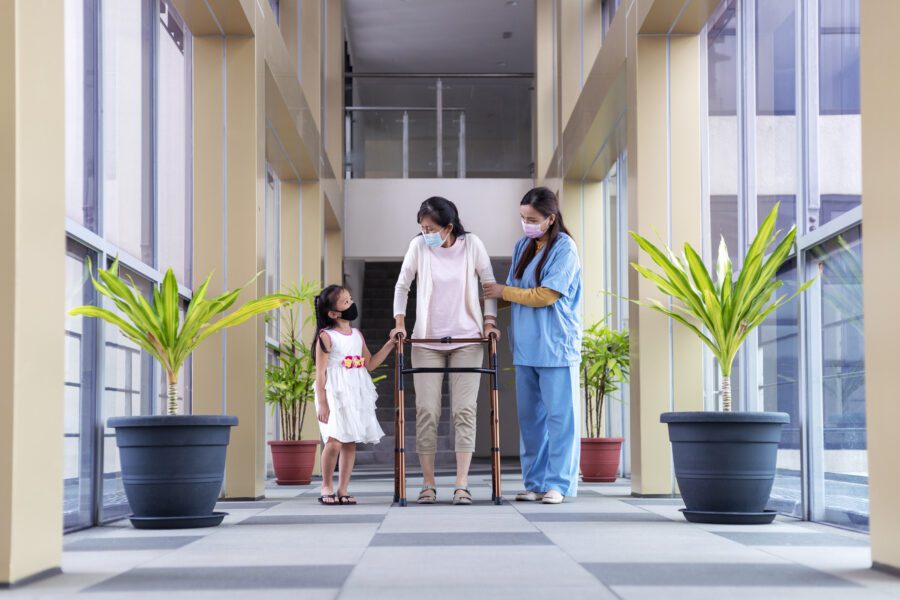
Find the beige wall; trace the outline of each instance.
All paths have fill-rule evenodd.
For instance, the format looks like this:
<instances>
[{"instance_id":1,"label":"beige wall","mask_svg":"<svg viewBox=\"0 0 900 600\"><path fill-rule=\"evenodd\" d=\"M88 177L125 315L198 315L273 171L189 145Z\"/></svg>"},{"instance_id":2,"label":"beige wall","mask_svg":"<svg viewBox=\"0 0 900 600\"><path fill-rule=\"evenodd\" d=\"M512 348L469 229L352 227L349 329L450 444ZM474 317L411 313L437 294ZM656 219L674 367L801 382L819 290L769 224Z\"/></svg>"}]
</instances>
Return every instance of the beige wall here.
<instances>
[{"instance_id":1,"label":"beige wall","mask_svg":"<svg viewBox=\"0 0 900 600\"><path fill-rule=\"evenodd\" d=\"M0 132L0 180L2 188L0 207L0 273L5 284L0 292L0 327L3 333L0 343L0 519L0 587L59 570L62 540L63 415L65 278L64 267L65 250L63 15L62 3L45 0L11 0L0 4Z\"/></svg>"},{"instance_id":2,"label":"beige wall","mask_svg":"<svg viewBox=\"0 0 900 600\"><path fill-rule=\"evenodd\" d=\"M900 481L897 458L900 453L900 444L896 431L900 418L900 405L897 401L896 380L897 341L900 337L900 317L893 302L888 300L900 297L900 280L895 275L898 232L900 228L900 207L896 200L896 171L899 160L897 142L900 137L900 113L897 108L897 99L900 95L900 79L885 72L885 60L900 55L900 39L893 30L900 17L900 4L892 0L867 0L860 3L861 19L862 169L865 222L864 226L863 281L865 326L866 408L869 478L870 525L873 563L900 573Z\"/></svg>"}]
</instances>

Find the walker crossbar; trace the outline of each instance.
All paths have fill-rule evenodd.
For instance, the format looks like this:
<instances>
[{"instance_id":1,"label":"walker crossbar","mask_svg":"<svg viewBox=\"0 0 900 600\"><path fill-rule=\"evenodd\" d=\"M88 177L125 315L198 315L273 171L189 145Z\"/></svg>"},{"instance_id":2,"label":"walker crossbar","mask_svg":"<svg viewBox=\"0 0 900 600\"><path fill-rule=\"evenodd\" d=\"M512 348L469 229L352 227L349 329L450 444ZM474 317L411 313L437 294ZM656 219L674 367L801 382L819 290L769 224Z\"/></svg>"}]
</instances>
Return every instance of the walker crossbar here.
<instances>
[{"instance_id":1,"label":"walker crossbar","mask_svg":"<svg viewBox=\"0 0 900 600\"><path fill-rule=\"evenodd\" d=\"M491 432L492 502L498 506L502 502L501 488L499 426L499 362L497 356L497 336L493 334L486 338L470 338L408 339L398 334L395 340L395 429L394 502L400 507L407 506L406 489L405 411L405 387L404 376L408 374L427 373L462 373L485 374L490 375ZM474 343L487 344L489 351L489 367L408 368L405 365L404 344L445 344Z\"/></svg>"}]
</instances>

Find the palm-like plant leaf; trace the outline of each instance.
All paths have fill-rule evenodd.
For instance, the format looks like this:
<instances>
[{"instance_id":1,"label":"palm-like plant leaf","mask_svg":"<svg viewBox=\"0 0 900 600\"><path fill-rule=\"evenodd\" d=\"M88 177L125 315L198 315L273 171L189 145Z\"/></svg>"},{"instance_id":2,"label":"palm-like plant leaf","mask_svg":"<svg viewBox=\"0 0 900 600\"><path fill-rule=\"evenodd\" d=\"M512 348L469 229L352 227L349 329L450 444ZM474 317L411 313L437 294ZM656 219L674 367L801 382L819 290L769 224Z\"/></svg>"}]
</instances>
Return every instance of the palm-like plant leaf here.
<instances>
[{"instance_id":1,"label":"palm-like plant leaf","mask_svg":"<svg viewBox=\"0 0 900 600\"><path fill-rule=\"evenodd\" d=\"M775 229L779 206L777 203L762 223L747 252L736 280L732 271L732 265L724 239L720 240L714 280L699 254L687 243L682 256L677 258L668 247L659 247L635 232L630 232L633 238L659 268L661 272L633 263L632 267L641 275L653 283L661 292L674 300L671 309L655 299L633 301L664 314L688 328L712 351L718 362L723 378L723 408L730 411L730 372L737 352L749 333L775 311L812 285L813 279L806 281L793 294L775 296L783 282L775 279L778 271L789 258L796 236L796 230L793 226L776 245L779 234Z\"/></svg>"},{"instance_id":2,"label":"palm-like plant leaf","mask_svg":"<svg viewBox=\"0 0 900 600\"><path fill-rule=\"evenodd\" d=\"M100 270L97 278L91 276L93 285L100 294L109 298L121 314L96 306L80 306L69 311L70 315L100 318L119 328L125 336L152 355L166 371L169 388L169 415L177 412L176 387L180 370L190 354L210 335L242 323L253 317L298 301L294 296L286 294L274 294L249 301L235 310L213 322L214 318L228 310L235 302L241 293L258 275L242 287L232 290L212 299L207 299L206 295L211 276L207 277L194 295L182 321L177 281L172 269L168 269L160 286L154 289L152 304L146 300L133 282L129 286L118 274L118 259L106 270Z\"/></svg>"}]
</instances>

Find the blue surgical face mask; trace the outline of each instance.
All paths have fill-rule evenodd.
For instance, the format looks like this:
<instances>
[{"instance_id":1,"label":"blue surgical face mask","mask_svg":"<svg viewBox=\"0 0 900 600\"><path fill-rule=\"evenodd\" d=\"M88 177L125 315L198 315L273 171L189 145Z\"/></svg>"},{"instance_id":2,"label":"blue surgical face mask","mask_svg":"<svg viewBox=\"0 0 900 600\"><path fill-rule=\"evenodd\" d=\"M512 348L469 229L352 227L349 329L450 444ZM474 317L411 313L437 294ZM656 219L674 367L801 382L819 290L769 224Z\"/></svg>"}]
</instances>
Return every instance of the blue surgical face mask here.
<instances>
[{"instance_id":1,"label":"blue surgical face mask","mask_svg":"<svg viewBox=\"0 0 900 600\"><path fill-rule=\"evenodd\" d=\"M430 248L436 248L442 246L446 239L446 237L442 238L440 232L426 233L423 232L422 235L426 244Z\"/></svg>"}]
</instances>

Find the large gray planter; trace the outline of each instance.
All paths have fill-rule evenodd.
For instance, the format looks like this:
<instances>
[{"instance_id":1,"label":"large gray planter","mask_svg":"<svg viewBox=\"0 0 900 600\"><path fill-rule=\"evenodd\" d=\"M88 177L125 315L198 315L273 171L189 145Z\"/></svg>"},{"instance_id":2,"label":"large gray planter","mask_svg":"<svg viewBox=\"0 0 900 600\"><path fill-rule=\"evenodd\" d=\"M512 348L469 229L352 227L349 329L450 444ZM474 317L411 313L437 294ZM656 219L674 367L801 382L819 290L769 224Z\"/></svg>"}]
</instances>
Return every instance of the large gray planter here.
<instances>
[{"instance_id":1,"label":"large gray planter","mask_svg":"<svg viewBox=\"0 0 900 600\"><path fill-rule=\"evenodd\" d=\"M670 412L661 414L660 421L668 424L669 438L672 443L675 473L686 508L682 512L688 521L706 523L749 524L770 523L776 515L775 511L767 511L766 507L774 481L778 446L783 425L789 422L789 415L778 412Z\"/></svg>"},{"instance_id":2,"label":"large gray planter","mask_svg":"<svg viewBox=\"0 0 900 600\"><path fill-rule=\"evenodd\" d=\"M238 418L230 416L185 415L181 416L142 416L109 418L108 425L116 430L116 439L121 461L124 489L133 514L131 520L134 527L144 529L176 529L217 526L227 514L213 511L223 484L226 450L230 436L230 429L238 424Z\"/></svg>"}]
</instances>

